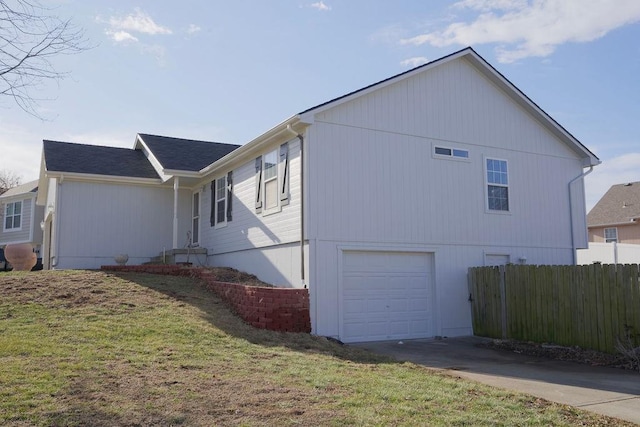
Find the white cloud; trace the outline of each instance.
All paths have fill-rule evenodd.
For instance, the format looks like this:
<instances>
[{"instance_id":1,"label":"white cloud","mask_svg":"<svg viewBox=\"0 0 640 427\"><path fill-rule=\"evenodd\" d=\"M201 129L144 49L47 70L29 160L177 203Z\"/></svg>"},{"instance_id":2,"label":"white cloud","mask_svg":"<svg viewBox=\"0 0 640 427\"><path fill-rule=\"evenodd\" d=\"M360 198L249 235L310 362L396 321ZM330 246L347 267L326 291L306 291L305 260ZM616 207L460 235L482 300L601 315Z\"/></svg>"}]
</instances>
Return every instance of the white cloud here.
<instances>
[{"instance_id":1,"label":"white cloud","mask_svg":"<svg viewBox=\"0 0 640 427\"><path fill-rule=\"evenodd\" d=\"M189 34L193 34L201 31L201 27L199 27L199 26L191 23L187 30L188 35Z\"/></svg>"},{"instance_id":2,"label":"white cloud","mask_svg":"<svg viewBox=\"0 0 640 427\"><path fill-rule=\"evenodd\" d=\"M527 6L527 0L463 0L454 4L452 8L461 9L471 9L486 12L492 10L511 10L523 8Z\"/></svg>"},{"instance_id":3,"label":"white cloud","mask_svg":"<svg viewBox=\"0 0 640 427\"><path fill-rule=\"evenodd\" d=\"M406 59L400 62L400 65L404 67L409 67L413 68L426 63L428 62L428 58L420 56L422 57L414 57Z\"/></svg>"},{"instance_id":4,"label":"white cloud","mask_svg":"<svg viewBox=\"0 0 640 427\"><path fill-rule=\"evenodd\" d=\"M310 4L310 7L322 11L329 11L331 10L331 6L326 5L323 1L318 1L320 2L317 2Z\"/></svg>"},{"instance_id":5,"label":"white cloud","mask_svg":"<svg viewBox=\"0 0 640 427\"><path fill-rule=\"evenodd\" d=\"M454 4L453 9L477 11L481 13L469 22L460 21L451 23L443 30L426 33L400 40L401 44L421 45L427 43L433 46L442 47L458 44L463 46L492 43L498 44L496 50L499 62L508 63L532 56L545 57L554 52L557 46L570 42L578 43L591 41L602 37L610 31L620 27L640 21L640 1L633 0L464 0Z\"/></svg>"},{"instance_id":6,"label":"white cloud","mask_svg":"<svg viewBox=\"0 0 640 427\"><path fill-rule=\"evenodd\" d=\"M130 31L135 32L152 35L163 34L173 34L171 29L156 24L150 16L139 8L135 8L133 13L123 17L109 17L109 25L114 29Z\"/></svg>"},{"instance_id":7,"label":"white cloud","mask_svg":"<svg viewBox=\"0 0 640 427\"><path fill-rule=\"evenodd\" d=\"M98 22L105 23L109 26L105 33L113 40L118 43L135 42L139 41L137 37L133 35L133 33L149 35L169 35L173 33L171 29L158 24L145 12L139 8L135 8L133 13L123 16L111 16L106 21L100 17L95 18Z\"/></svg>"},{"instance_id":8,"label":"white cloud","mask_svg":"<svg viewBox=\"0 0 640 427\"><path fill-rule=\"evenodd\" d=\"M106 33L109 36L115 41L118 42L138 42L138 39L129 33L125 31L119 31L113 32L108 30Z\"/></svg>"},{"instance_id":9,"label":"white cloud","mask_svg":"<svg viewBox=\"0 0 640 427\"><path fill-rule=\"evenodd\" d=\"M629 153L603 161L603 163L595 167L593 172L585 178L587 211L589 211L612 185L630 182L640 181L640 170L637 165L640 165L640 152L636 153Z\"/></svg>"}]
</instances>

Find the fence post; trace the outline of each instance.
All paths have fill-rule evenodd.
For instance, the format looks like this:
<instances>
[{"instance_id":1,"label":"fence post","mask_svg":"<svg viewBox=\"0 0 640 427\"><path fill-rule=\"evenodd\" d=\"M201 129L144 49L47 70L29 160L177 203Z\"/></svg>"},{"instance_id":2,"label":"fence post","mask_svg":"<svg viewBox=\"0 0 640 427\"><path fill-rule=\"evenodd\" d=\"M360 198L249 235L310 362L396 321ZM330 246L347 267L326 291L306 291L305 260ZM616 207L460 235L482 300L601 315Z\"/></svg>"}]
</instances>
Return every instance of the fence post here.
<instances>
[{"instance_id":1,"label":"fence post","mask_svg":"<svg viewBox=\"0 0 640 427\"><path fill-rule=\"evenodd\" d=\"M507 339L507 318L506 295L506 277L505 265L499 265L500 283L501 310L501 312L502 339Z\"/></svg>"}]
</instances>

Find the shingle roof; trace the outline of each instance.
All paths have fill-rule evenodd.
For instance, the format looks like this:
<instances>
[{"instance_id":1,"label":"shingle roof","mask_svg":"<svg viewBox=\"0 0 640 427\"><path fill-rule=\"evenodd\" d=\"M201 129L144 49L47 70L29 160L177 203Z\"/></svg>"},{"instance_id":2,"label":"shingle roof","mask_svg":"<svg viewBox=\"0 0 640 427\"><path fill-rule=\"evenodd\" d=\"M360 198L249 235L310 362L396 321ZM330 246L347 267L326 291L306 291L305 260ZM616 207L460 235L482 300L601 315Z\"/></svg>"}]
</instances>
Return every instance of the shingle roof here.
<instances>
[{"instance_id":1,"label":"shingle roof","mask_svg":"<svg viewBox=\"0 0 640 427\"><path fill-rule=\"evenodd\" d=\"M139 150L81 144L44 140L43 144L46 169L50 171L76 173L142 178L160 178L155 170L143 153Z\"/></svg>"},{"instance_id":2,"label":"shingle roof","mask_svg":"<svg viewBox=\"0 0 640 427\"><path fill-rule=\"evenodd\" d=\"M33 193L37 192L38 186L38 180L34 180L36 181L31 181L17 186L10 189L0 195L0 197L9 197L28 193L33 192Z\"/></svg>"},{"instance_id":3,"label":"shingle roof","mask_svg":"<svg viewBox=\"0 0 640 427\"><path fill-rule=\"evenodd\" d=\"M619 224L630 222L635 218L640 218L640 182L633 182L631 183L613 185L598 202L587 215L587 220L588 226Z\"/></svg>"},{"instance_id":4,"label":"shingle roof","mask_svg":"<svg viewBox=\"0 0 640 427\"><path fill-rule=\"evenodd\" d=\"M239 145L185 139L153 135L145 134L139 134L140 137L161 164L164 169L188 171L198 171L214 162L240 147Z\"/></svg>"}]
</instances>

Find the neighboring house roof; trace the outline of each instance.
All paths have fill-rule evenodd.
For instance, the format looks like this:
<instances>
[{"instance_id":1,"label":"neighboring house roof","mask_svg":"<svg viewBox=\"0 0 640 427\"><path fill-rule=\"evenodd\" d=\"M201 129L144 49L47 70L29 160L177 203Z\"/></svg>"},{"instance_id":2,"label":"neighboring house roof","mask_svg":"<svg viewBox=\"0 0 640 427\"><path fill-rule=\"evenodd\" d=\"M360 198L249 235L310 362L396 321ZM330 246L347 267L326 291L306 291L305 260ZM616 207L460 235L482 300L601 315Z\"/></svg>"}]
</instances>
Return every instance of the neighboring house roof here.
<instances>
[{"instance_id":1,"label":"neighboring house roof","mask_svg":"<svg viewBox=\"0 0 640 427\"><path fill-rule=\"evenodd\" d=\"M43 145L45 166L48 172L62 172L114 176L158 179L158 174L141 151L131 149L99 146L44 140Z\"/></svg>"},{"instance_id":2,"label":"neighboring house roof","mask_svg":"<svg viewBox=\"0 0 640 427\"><path fill-rule=\"evenodd\" d=\"M608 225L621 225L627 223L633 223L634 219L640 218L640 182L632 182L630 183L613 185L597 203L587 215L587 223L589 227Z\"/></svg>"},{"instance_id":3,"label":"neighboring house roof","mask_svg":"<svg viewBox=\"0 0 640 427\"><path fill-rule=\"evenodd\" d=\"M30 193L36 193L38 188L38 180L35 180L19 185L8 190L0 196L0 198L6 198L25 194Z\"/></svg>"},{"instance_id":4,"label":"neighboring house roof","mask_svg":"<svg viewBox=\"0 0 640 427\"><path fill-rule=\"evenodd\" d=\"M239 145L186 139L169 137L146 134L137 134L165 170L198 171L240 147Z\"/></svg>"}]
</instances>

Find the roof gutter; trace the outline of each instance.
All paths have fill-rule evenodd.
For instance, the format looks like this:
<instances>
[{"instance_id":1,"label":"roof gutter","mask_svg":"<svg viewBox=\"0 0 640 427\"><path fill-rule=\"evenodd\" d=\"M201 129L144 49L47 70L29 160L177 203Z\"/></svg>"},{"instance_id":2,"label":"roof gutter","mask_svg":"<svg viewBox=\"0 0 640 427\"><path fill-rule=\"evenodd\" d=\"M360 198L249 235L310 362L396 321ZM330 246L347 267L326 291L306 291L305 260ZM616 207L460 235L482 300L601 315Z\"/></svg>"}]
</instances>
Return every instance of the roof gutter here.
<instances>
[{"instance_id":1,"label":"roof gutter","mask_svg":"<svg viewBox=\"0 0 640 427\"><path fill-rule=\"evenodd\" d=\"M158 178L148 178L134 177L111 175L90 174L69 172L49 171L45 171L44 176L48 178L74 179L90 181L104 181L120 183L150 184L149 185L162 183L162 180Z\"/></svg>"},{"instance_id":2,"label":"roof gutter","mask_svg":"<svg viewBox=\"0 0 640 427\"><path fill-rule=\"evenodd\" d=\"M621 226L632 225L636 224L638 219L640 219L640 217L633 217L628 220L629 221L621 222L608 223L596 224L588 225L588 228L606 227L617 226Z\"/></svg>"},{"instance_id":3,"label":"roof gutter","mask_svg":"<svg viewBox=\"0 0 640 427\"><path fill-rule=\"evenodd\" d=\"M572 248L572 257L573 265L576 265L577 261L577 249L575 241L574 227L573 216L573 198L572 185L579 180L585 177L593 171L594 165L590 165L588 170L582 173L573 179L568 183L569 203L570 225L570 232Z\"/></svg>"}]
</instances>

